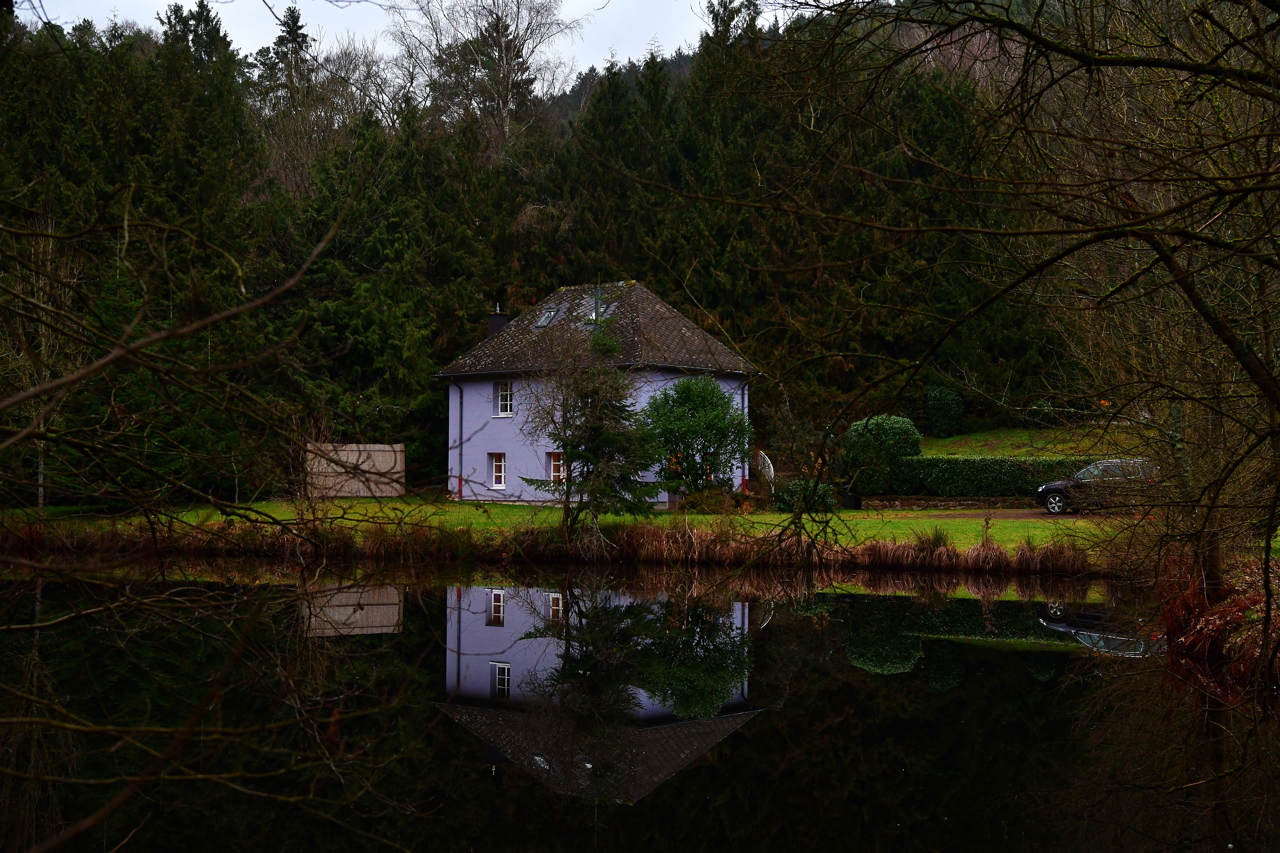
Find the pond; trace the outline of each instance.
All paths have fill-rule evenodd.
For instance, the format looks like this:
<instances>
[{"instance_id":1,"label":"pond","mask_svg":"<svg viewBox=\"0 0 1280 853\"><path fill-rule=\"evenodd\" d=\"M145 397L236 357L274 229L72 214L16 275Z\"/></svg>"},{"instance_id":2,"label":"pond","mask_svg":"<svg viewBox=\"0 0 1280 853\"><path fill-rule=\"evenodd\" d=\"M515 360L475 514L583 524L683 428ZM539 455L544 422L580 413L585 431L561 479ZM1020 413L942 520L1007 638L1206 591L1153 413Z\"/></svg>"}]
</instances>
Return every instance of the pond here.
<instances>
[{"instance_id":1,"label":"pond","mask_svg":"<svg viewBox=\"0 0 1280 853\"><path fill-rule=\"evenodd\" d=\"M539 570L537 579L513 580L419 566L343 577L263 569L258 583L179 581L145 572L10 582L5 590L0 735L0 810L8 850L55 841L65 850L473 850L810 849L897 850L1263 849L1275 840L1273 722L1189 687L1162 638L1159 601L1135 591L1111 589L1108 602L1077 586L1077 601L1003 600L995 593L965 598L961 583L918 583L914 594L806 590L748 595L732 584L621 574L612 569ZM890 591L895 580L866 584Z\"/></svg>"}]
</instances>

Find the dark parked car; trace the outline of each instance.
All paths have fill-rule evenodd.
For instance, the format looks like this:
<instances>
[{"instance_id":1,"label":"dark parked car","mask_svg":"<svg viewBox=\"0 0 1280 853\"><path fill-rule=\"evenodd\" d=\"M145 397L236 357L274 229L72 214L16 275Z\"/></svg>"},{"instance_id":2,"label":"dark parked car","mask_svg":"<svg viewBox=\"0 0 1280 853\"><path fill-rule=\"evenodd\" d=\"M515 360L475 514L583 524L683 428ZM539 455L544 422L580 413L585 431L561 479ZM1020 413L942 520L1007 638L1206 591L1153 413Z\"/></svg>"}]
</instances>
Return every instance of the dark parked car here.
<instances>
[{"instance_id":1,"label":"dark parked car","mask_svg":"<svg viewBox=\"0 0 1280 853\"><path fill-rule=\"evenodd\" d=\"M1046 508L1048 512L1055 515L1078 509L1136 503L1136 499L1146 485L1156 483L1159 471L1150 461L1142 459L1112 459L1092 463L1070 477L1040 486L1036 496L1037 504Z\"/></svg>"},{"instance_id":2,"label":"dark parked car","mask_svg":"<svg viewBox=\"0 0 1280 853\"><path fill-rule=\"evenodd\" d=\"M1162 653L1166 648L1165 640L1156 632L1148 636L1134 636L1116 624L1112 615L1108 612L1095 610L1072 610L1062 603L1052 602L1041 606L1040 622L1050 629L1068 634L1074 639L1094 652L1115 657L1142 657Z\"/></svg>"}]
</instances>

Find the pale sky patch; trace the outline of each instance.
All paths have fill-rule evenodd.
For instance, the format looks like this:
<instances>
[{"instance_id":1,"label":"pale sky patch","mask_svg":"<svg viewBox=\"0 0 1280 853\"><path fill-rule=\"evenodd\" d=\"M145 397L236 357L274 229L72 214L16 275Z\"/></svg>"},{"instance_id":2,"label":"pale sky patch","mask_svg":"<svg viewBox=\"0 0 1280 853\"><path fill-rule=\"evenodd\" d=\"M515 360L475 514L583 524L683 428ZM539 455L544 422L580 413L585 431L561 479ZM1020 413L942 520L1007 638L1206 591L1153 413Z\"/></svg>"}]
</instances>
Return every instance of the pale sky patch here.
<instances>
[{"instance_id":1,"label":"pale sky patch","mask_svg":"<svg viewBox=\"0 0 1280 853\"><path fill-rule=\"evenodd\" d=\"M613 54L621 61L644 58L653 43L665 54L695 46L706 21L705 1L695 0L564 0L563 12L566 18L585 17L582 34L576 39L558 44L560 54L573 59L576 71L594 65L601 70ZM162 0L24 0L17 0L18 16L27 21L37 16L69 27L87 17L101 26L113 18L156 28L156 17L169 2ZM381 2L330 2L326 0L291 0L299 8L308 33L322 38L324 43L334 43L347 31L363 39L377 38L390 22ZM272 42L278 33L277 17L291 3L287 0L233 0L212 3L237 49L247 55ZM392 49L388 40L379 39L383 51ZM185 0L183 6L194 6L195 0Z\"/></svg>"}]
</instances>

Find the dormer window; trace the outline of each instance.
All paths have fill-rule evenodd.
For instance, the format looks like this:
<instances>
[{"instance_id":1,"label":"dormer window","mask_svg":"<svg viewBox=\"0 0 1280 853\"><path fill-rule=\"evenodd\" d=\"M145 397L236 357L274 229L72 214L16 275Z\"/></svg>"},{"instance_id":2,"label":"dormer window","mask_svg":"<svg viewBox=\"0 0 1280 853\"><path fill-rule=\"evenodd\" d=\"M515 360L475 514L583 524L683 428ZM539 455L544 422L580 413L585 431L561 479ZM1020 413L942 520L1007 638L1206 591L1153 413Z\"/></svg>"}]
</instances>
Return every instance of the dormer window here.
<instances>
[{"instance_id":1,"label":"dormer window","mask_svg":"<svg viewBox=\"0 0 1280 853\"><path fill-rule=\"evenodd\" d=\"M548 326L556 316L558 309L553 307L545 310L543 312L539 317L535 324L535 328L544 328Z\"/></svg>"}]
</instances>

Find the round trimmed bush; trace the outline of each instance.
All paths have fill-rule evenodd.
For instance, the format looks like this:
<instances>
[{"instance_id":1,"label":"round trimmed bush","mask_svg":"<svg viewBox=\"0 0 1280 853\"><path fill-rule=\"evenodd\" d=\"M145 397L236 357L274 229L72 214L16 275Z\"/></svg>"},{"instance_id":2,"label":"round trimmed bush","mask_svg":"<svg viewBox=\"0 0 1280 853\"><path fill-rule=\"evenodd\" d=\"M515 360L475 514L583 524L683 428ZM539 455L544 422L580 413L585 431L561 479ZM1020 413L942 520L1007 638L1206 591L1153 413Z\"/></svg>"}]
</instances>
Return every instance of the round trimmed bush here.
<instances>
[{"instance_id":1,"label":"round trimmed bush","mask_svg":"<svg viewBox=\"0 0 1280 853\"><path fill-rule=\"evenodd\" d=\"M850 663L868 672L880 674L900 674L912 671L924 654L922 638L918 635L905 633L903 629L907 622L911 605L911 601L893 597L861 596L852 604L846 617L850 625L846 645L846 654Z\"/></svg>"},{"instance_id":2,"label":"round trimmed bush","mask_svg":"<svg viewBox=\"0 0 1280 853\"><path fill-rule=\"evenodd\" d=\"M859 494L883 494L892 490L894 469L902 458L920 456L920 433L908 418L880 414L853 423L846 434L843 448L845 465Z\"/></svg>"}]
</instances>

